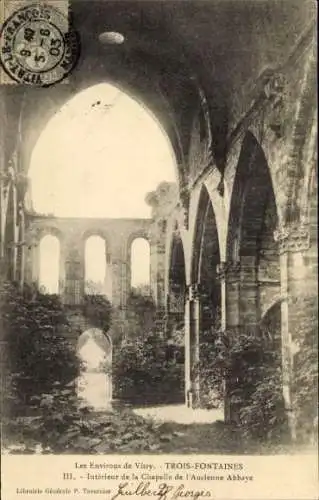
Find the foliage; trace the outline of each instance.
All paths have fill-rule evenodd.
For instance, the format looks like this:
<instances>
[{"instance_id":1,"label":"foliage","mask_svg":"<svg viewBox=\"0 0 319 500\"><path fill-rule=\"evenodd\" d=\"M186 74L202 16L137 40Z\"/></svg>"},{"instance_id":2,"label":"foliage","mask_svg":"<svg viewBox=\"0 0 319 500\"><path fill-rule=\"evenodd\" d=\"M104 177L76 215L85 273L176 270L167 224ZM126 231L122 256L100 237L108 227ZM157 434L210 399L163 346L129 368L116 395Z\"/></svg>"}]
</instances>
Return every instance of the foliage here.
<instances>
[{"instance_id":1,"label":"foliage","mask_svg":"<svg viewBox=\"0 0 319 500\"><path fill-rule=\"evenodd\" d=\"M6 352L7 387L6 396L10 402L11 412L25 411L27 407L32 407L31 401L33 396L39 396L44 393L49 393L57 382L62 386L69 383L79 374L80 365L75 350L68 342L65 335L69 327L68 321L58 296L41 294L35 287L25 287L22 292L13 284L6 283L2 285L1 301L2 319Z\"/></svg>"},{"instance_id":2,"label":"foliage","mask_svg":"<svg viewBox=\"0 0 319 500\"><path fill-rule=\"evenodd\" d=\"M184 380L184 368L181 362L183 357L182 349L179 347L166 341L157 331L146 334L144 338L140 336L134 339L128 339L123 341L121 345L114 354L113 365L113 378L117 392L118 397L131 401L148 402L161 402L176 398L176 395L181 394Z\"/></svg>"},{"instance_id":3,"label":"foliage","mask_svg":"<svg viewBox=\"0 0 319 500\"><path fill-rule=\"evenodd\" d=\"M112 308L110 301L103 295L99 294L90 294L84 296L83 303L83 313L85 317L89 320L94 327L99 328L105 332L107 332L111 326Z\"/></svg>"},{"instance_id":4,"label":"foliage","mask_svg":"<svg viewBox=\"0 0 319 500\"><path fill-rule=\"evenodd\" d=\"M317 440L318 412L318 344L317 321L317 303L311 298L307 302L303 301L303 306L302 311L306 310L310 312L300 322L300 329L297 336L301 339L298 345L298 352L296 352L294 359L294 370L295 374L293 387L294 401L294 405L296 409L296 418L299 431L298 438L302 441Z\"/></svg>"},{"instance_id":5,"label":"foliage","mask_svg":"<svg viewBox=\"0 0 319 500\"><path fill-rule=\"evenodd\" d=\"M133 290L128 298L125 322L121 322L121 327L125 323L125 331L114 352L113 359L113 380L116 396L122 399L141 403L150 402L162 402L176 399L182 396L184 378L183 365L183 348L177 345L172 341L167 341L160 330L161 322L154 303L151 297L143 295L138 290Z\"/></svg>"},{"instance_id":6,"label":"foliage","mask_svg":"<svg viewBox=\"0 0 319 500\"><path fill-rule=\"evenodd\" d=\"M137 314L141 313L145 311L155 311L155 305L153 300L151 296L148 295L141 292L141 290L133 288L128 298L128 307L135 311Z\"/></svg>"},{"instance_id":7,"label":"foliage","mask_svg":"<svg viewBox=\"0 0 319 500\"><path fill-rule=\"evenodd\" d=\"M32 399L42 412L34 417L20 417L15 419L7 420L5 424L5 447L9 450L27 453L33 453L39 451L43 453L62 453L102 454L114 451L123 452L156 451L160 446L160 441L155 424L135 415L130 410L112 410L96 413L89 407L84 405L75 394L73 384L63 388L57 384L51 392ZM13 442L16 446L12 447Z\"/></svg>"},{"instance_id":8,"label":"foliage","mask_svg":"<svg viewBox=\"0 0 319 500\"><path fill-rule=\"evenodd\" d=\"M224 336L220 329L220 310L216 308L214 316L210 318L210 328L205 328L201 333L200 338L199 355L200 357L199 362L192 367L194 377L198 376L200 380L200 396L201 406L209 409L212 408L220 407L224 399L224 380L225 376L224 369L224 353L223 349L225 346L224 342L225 340Z\"/></svg>"},{"instance_id":9,"label":"foliage","mask_svg":"<svg viewBox=\"0 0 319 500\"><path fill-rule=\"evenodd\" d=\"M252 335L239 339L236 346L235 361L232 366L232 373L237 375L232 378L233 386L233 392L231 389L231 398L241 396L242 401L239 405L239 416L243 433L254 438L261 439L265 438L275 440L283 438L286 427L286 419L284 407L282 385L281 352L273 342L265 342L264 338Z\"/></svg>"},{"instance_id":10,"label":"foliage","mask_svg":"<svg viewBox=\"0 0 319 500\"><path fill-rule=\"evenodd\" d=\"M281 352L280 342L268 332L263 332L257 328L252 331L221 332L220 327L220 316L217 310L212 327L201 333L200 350L200 361L198 365L193 366L194 374L200 377L201 395L201 404L209 408L218 406L224 401L225 391L230 401L233 422L240 426L243 436L248 438L261 439L267 438L276 439L281 437L286 425L282 389Z\"/></svg>"},{"instance_id":11,"label":"foliage","mask_svg":"<svg viewBox=\"0 0 319 500\"><path fill-rule=\"evenodd\" d=\"M228 356L228 365L226 369L226 377L228 388L228 394L232 405L239 418L239 423L244 436L262 440L266 438L276 440L282 438L286 427L286 420L284 408L282 388L281 349L277 342L259 334L260 332L253 331L239 334L231 345Z\"/></svg>"}]
</instances>

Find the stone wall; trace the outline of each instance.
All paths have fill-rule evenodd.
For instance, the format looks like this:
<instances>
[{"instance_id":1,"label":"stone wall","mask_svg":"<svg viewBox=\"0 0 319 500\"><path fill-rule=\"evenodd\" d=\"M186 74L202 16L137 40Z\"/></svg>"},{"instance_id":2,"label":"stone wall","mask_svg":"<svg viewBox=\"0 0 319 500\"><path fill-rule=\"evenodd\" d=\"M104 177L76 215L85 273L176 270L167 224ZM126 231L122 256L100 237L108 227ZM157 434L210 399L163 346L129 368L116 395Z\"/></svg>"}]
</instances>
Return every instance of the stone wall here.
<instances>
[{"instance_id":1,"label":"stone wall","mask_svg":"<svg viewBox=\"0 0 319 500\"><path fill-rule=\"evenodd\" d=\"M86 239L91 236L100 236L106 241L106 256L111 269L112 283L112 297L108 297L115 306L125 307L131 286L131 245L135 238L144 238L150 243L151 257L151 274L155 300L160 306L164 293L163 289L164 271L161 261L162 250L160 246L162 228L148 219L91 219L59 218L33 215L29 217L26 232L26 243L27 253L26 258L25 277L27 282L37 282L39 278L39 245L41 238L48 234L52 234L58 237L61 246L60 263L60 291L63 297L66 281L73 279L79 280L80 292L84 294L84 251ZM78 271L77 276L68 276L68 269L77 264Z\"/></svg>"}]
</instances>

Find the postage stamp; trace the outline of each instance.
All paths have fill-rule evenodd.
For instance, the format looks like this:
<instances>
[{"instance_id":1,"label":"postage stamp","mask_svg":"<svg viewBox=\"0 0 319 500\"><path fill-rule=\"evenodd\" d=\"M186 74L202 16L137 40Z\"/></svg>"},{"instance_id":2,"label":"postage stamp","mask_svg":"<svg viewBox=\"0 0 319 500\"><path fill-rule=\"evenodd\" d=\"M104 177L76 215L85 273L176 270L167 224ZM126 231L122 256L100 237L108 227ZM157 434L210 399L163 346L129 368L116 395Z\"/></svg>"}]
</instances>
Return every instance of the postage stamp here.
<instances>
[{"instance_id":1,"label":"postage stamp","mask_svg":"<svg viewBox=\"0 0 319 500\"><path fill-rule=\"evenodd\" d=\"M14 82L45 87L61 81L70 74L75 65L79 55L80 48L78 35L71 27L67 16L57 8L49 4L31 4L16 10L5 20L0 33L0 61L5 72Z\"/></svg>"}]
</instances>

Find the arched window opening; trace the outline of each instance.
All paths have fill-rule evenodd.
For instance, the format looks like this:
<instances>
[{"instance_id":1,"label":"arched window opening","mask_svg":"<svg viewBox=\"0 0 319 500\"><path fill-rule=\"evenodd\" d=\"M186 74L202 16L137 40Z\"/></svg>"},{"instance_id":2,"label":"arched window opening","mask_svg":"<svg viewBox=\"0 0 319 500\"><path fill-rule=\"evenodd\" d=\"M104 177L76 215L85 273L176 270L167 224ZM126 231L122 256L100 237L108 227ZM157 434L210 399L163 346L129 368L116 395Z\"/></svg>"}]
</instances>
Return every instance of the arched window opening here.
<instances>
[{"instance_id":1,"label":"arched window opening","mask_svg":"<svg viewBox=\"0 0 319 500\"><path fill-rule=\"evenodd\" d=\"M33 207L36 212L64 217L148 218L151 214L151 208L145 201L146 194L154 190L163 181L176 182L176 164L171 143L154 116L149 110L120 89L107 83L102 83L81 91L62 106L49 121L41 133L32 153L29 175L31 182ZM72 201L69 195L72 188Z\"/></svg>"},{"instance_id":2,"label":"arched window opening","mask_svg":"<svg viewBox=\"0 0 319 500\"><path fill-rule=\"evenodd\" d=\"M82 370L78 382L78 396L85 400L86 403L97 410L102 410L108 407L112 398L112 345L110 340L100 329L92 328L82 333L78 341L78 355L82 362Z\"/></svg>"},{"instance_id":3,"label":"arched window opening","mask_svg":"<svg viewBox=\"0 0 319 500\"><path fill-rule=\"evenodd\" d=\"M109 273L106 251L106 244L104 239L99 236L90 236L85 243L85 293L89 295L107 295L108 289Z\"/></svg>"},{"instance_id":4,"label":"arched window opening","mask_svg":"<svg viewBox=\"0 0 319 500\"><path fill-rule=\"evenodd\" d=\"M49 294L59 294L59 277L60 255L60 243L58 238L53 235L46 235L41 239L40 244L39 280L39 287L42 292Z\"/></svg>"},{"instance_id":5,"label":"arched window opening","mask_svg":"<svg viewBox=\"0 0 319 500\"><path fill-rule=\"evenodd\" d=\"M145 295L150 295L150 245L148 241L144 238L137 238L132 242L131 249L131 290L139 292Z\"/></svg>"}]
</instances>

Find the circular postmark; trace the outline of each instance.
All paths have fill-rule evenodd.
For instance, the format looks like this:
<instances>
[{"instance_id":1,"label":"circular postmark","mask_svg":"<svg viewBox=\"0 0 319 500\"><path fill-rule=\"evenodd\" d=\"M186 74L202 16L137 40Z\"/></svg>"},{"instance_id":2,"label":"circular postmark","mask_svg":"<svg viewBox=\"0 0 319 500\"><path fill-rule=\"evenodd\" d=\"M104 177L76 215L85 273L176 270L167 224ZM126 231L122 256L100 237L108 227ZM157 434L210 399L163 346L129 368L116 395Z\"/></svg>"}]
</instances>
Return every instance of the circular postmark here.
<instances>
[{"instance_id":1,"label":"circular postmark","mask_svg":"<svg viewBox=\"0 0 319 500\"><path fill-rule=\"evenodd\" d=\"M20 83L45 87L61 81L72 71L79 55L79 39L76 32L70 28L69 19L58 10L50 5L38 4L19 9L8 18L2 27L0 34L0 61L6 73L14 80Z\"/></svg>"}]
</instances>

